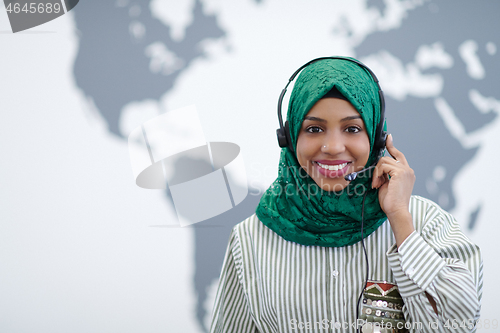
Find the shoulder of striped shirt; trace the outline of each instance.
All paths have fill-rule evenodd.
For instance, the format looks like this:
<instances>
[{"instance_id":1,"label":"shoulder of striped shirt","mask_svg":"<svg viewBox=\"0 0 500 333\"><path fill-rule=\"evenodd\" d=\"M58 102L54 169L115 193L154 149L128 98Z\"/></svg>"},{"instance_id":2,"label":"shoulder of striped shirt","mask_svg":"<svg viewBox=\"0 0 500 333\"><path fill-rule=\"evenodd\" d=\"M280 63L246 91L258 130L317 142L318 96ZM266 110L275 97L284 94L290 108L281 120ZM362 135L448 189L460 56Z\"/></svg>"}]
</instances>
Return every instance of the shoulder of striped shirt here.
<instances>
[{"instance_id":1,"label":"shoulder of striped shirt","mask_svg":"<svg viewBox=\"0 0 500 333\"><path fill-rule=\"evenodd\" d=\"M415 229L420 233L422 233L422 231L429 223L427 222L433 221L437 222L441 220L444 224L454 224L458 226L458 224L453 216L433 201L429 199L416 195L412 195L410 201L410 207L419 207L421 212L411 212L414 217L419 215L423 218L421 220L415 219L414 220Z\"/></svg>"},{"instance_id":2,"label":"shoulder of striped shirt","mask_svg":"<svg viewBox=\"0 0 500 333\"><path fill-rule=\"evenodd\" d=\"M442 210L442 208L435 202L427 198L417 195L412 195L410 199L410 200L419 201L420 201L427 204L431 206L434 206Z\"/></svg>"},{"instance_id":3,"label":"shoulder of striped shirt","mask_svg":"<svg viewBox=\"0 0 500 333\"><path fill-rule=\"evenodd\" d=\"M243 233L242 232L246 233L251 232L255 230L262 227L267 228L258 218L256 214L254 212L254 214L250 216L241 222L234 226L233 231L239 234Z\"/></svg>"},{"instance_id":4,"label":"shoulder of striped shirt","mask_svg":"<svg viewBox=\"0 0 500 333\"><path fill-rule=\"evenodd\" d=\"M254 239L262 237L265 234L271 235L275 237L282 238L263 223L260 220L255 213L236 225L234 227L232 232L239 242L243 239Z\"/></svg>"}]
</instances>

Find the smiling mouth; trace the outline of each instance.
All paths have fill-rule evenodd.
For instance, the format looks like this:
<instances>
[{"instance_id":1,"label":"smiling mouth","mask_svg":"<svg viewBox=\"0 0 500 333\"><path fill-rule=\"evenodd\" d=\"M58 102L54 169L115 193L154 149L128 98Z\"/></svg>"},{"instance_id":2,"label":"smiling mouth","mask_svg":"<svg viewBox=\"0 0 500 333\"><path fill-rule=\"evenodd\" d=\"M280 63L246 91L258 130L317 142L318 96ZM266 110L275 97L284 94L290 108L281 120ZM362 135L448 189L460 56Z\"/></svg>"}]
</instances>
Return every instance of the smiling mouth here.
<instances>
[{"instance_id":1,"label":"smiling mouth","mask_svg":"<svg viewBox=\"0 0 500 333\"><path fill-rule=\"evenodd\" d=\"M340 169L342 169L347 166L348 163L344 163L335 165L332 165L322 164L318 162L314 162L319 166L324 169L332 171L337 171Z\"/></svg>"},{"instance_id":2,"label":"smiling mouth","mask_svg":"<svg viewBox=\"0 0 500 333\"><path fill-rule=\"evenodd\" d=\"M336 178L344 176L347 172L349 168L349 164L353 163L351 162L346 162L339 164L332 165L319 163L320 162L313 161L313 164L317 166L318 172L325 177L332 178Z\"/></svg>"}]
</instances>

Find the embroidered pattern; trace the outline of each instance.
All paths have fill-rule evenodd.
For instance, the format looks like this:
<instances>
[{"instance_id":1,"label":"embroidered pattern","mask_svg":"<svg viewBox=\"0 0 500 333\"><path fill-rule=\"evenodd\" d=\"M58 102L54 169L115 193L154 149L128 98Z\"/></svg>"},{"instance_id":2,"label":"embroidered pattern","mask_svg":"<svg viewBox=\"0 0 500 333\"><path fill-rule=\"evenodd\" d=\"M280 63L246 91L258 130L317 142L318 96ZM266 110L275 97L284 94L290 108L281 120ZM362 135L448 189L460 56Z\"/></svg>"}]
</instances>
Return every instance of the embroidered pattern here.
<instances>
[{"instance_id":1,"label":"embroidered pattern","mask_svg":"<svg viewBox=\"0 0 500 333\"><path fill-rule=\"evenodd\" d=\"M399 333L408 332L404 327L405 322L404 315L402 311L403 304L403 299L399 293L397 285L386 281L373 281L369 280L363 293L364 296L360 319L365 320L368 322L375 322L379 324L381 328L385 328L385 332Z\"/></svg>"}]
</instances>

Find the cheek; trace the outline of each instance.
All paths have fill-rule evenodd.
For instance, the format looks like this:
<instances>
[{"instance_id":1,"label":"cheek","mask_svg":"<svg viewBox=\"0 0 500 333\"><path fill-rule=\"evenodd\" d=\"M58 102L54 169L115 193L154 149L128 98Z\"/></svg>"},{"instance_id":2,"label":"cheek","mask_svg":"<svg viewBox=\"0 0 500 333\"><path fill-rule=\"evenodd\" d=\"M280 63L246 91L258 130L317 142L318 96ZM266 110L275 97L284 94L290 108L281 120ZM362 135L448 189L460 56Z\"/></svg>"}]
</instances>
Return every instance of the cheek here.
<instances>
[{"instance_id":1,"label":"cheek","mask_svg":"<svg viewBox=\"0 0 500 333\"><path fill-rule=\"evenodd\" d=\"M361 164L365 165L368 161L368 159L370 156L370 141L368 141L368 135L364 135L359 137L355 140L351 142L351 144L350 148L351 152L357 160L357 164L361 165Z\"/></svg>"}]
</instances>

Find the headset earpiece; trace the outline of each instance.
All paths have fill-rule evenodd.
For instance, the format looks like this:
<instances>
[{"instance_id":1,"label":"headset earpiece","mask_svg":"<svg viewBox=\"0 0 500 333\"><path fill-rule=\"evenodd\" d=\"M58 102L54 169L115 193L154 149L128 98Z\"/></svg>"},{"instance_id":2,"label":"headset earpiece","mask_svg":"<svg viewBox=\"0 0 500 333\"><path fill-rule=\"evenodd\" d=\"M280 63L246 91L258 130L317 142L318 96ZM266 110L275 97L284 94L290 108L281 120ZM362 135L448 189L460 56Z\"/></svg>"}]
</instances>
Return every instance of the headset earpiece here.
<instances>
[{"instance_id":1,"label":"headset earpiece","mask_svg":"<svg viewBox=\"0 0 500 333\"><path fill-rule=\"evenodd\" d=\"M294 150L292 146L292 142L290 134L289 123L290 122L286 121L284 127L281 127L276 130L279 146L282 148L288 147L293 153L295 151Z\"/></svg>"},{"instance_id":2,"label":"headset earpiece","mask_svg":"<svg viewBox=\"0 0 500 333\"><path fill-rule=\"evenodd\" d=\"M285 134L286 128L281 127L276 130L276 131L278 142L280 147L283 148L288 146L288 142L286 132Z\"/></svg>"}]
</instances>

